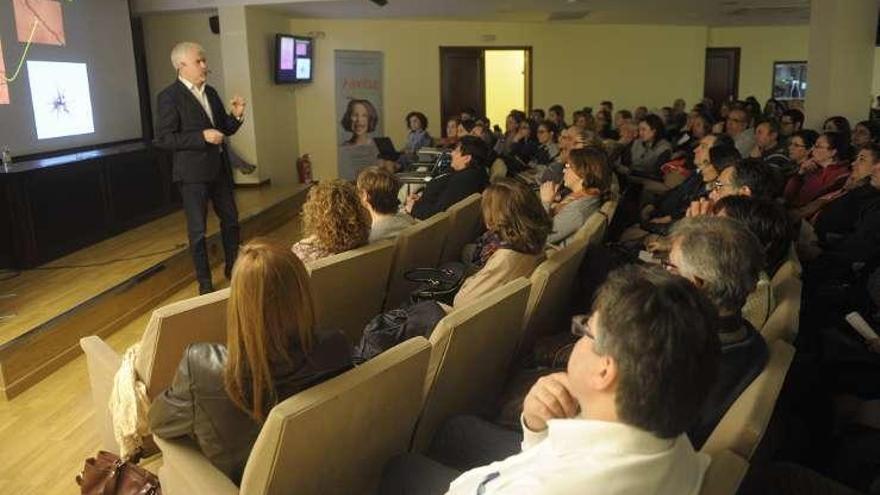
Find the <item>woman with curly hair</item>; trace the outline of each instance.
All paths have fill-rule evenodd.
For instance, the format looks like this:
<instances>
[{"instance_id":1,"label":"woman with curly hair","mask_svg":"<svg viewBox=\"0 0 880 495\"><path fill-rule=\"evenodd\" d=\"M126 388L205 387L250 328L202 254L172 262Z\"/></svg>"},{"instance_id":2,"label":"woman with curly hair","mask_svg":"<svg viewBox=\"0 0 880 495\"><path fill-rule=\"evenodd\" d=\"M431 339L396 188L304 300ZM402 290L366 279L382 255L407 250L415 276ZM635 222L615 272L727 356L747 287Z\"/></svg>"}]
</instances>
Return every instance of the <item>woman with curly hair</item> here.
<instances>
[{"instance_id":1,"label":"woman with curly hair","mask_svg":"<svg viewBox=\"0 0 880 495\"><path fill-rule=\"evenodd\" d=\"M477 272L465 280L453 303L455 309L477 300L491 291L519 277L529 277L534 269L544 258L544 247L552 226L552 222L537 197L527 185L520 181L510 178L502 178L487 187L483 194L481 204L483 219L488 231L480 239L479 251L475 255L478 266L482 266Z\"/></svg>"},{"instance_id":2,"label":"woman with curly hair","mask_svg":"<svg viewBox=\"0 0 880 495\"><path fill-rule=\"evenodd\" d=\"M304 230L306 237L292 246L292 251L305 263L313 261L365 245L368 241L371 223L370 215L361 203L356 188L350 183L340 180L319 183L310 189L303 211Z\"/></svg>"}]
</instances>

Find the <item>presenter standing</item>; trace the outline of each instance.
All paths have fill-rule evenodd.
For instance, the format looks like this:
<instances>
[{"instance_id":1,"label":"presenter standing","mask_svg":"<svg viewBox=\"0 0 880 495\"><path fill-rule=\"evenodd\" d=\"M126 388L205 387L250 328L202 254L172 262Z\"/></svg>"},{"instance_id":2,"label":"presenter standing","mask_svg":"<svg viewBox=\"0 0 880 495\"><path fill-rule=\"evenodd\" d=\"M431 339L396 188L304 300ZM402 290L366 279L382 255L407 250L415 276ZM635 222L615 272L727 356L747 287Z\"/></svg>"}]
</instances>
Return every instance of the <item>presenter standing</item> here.
<instances>
[{"instance_id":1,"label":"presenter standing","mask_svg":"<svg viewBox=\"0 0 880 495\"><path fill-rule=\"evenodd\" d=\"M172 176L180 191L186 218L189 244L201 295L213 291L213 286L205 239L208 200L210 200L220 221L225 260L225 274L228 279L237 256L240 238L237 209L233 191L234 186L229 155L224 138L234 134L242 124L246 104L243 98L236 96L230 101L230 113L226 112L217 91L206 83L208 70L204 49L196 43L183 42L176 45L171 52L171 60L179 79L158 94L158 118L155 146L172 152L173 168Z\"/></svg>"}]
</instances>

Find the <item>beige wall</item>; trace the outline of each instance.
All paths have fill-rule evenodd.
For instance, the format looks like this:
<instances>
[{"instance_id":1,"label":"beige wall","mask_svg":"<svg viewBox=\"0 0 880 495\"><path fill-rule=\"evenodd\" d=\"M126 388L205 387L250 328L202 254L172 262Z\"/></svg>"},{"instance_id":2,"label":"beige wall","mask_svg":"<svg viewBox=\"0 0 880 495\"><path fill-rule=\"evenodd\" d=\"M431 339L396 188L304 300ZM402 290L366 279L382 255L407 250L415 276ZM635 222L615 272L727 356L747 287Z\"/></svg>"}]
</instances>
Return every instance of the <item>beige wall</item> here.
<instances>
[{"instance_id":1,"label":"beige wall","mask_svg":"<svg viewBox=\"0 0 880 495\"><path fill-rule=\"evenodd\" d=\"M766 26L756 27L714 28L709 30L708 47L741 47L739 97L755 96L762 105L771 95L772 75L773 63L777 61L788 61L807 60L808 56L809 26Z\"/></svg>"},{"instance_id":2,"label":"beige wall","mask_svg":"<svg viewBox=\"0 0 880 495\"><path fill-rule=\"evenodd\" d=\"M439 135L440 87L439 46L533 46L533 106L546 108L555 103L562 103L568 110L587 105L596 106L602 99L611 98L620 109L644 104L653 107L671 104L677 96L692 102L702 95L704 56L707 27L639 26L598 26L525 23L485 23L430 21L370 21L291 19L289 28L293 34L324 32L326 36L316 40L315 82L295 88L300 150L312 154L314 169L318 179L336 176L336 128L334 92L334 49L378 50L384 52L384 104L383 115L386 132L398 145L402 144L406 131L403 118L409 110L421 110L428 116L430 133ZM482 35L496 35L495 42L482 42Z\"/></svg>"},{"instance_id":3,"label":"beige wall","mask_svg":"<svg viewBox=\"0 0 880 495\"><path fill-rule=\"evenodd\" d=\"M157 115L155 109L157 94L175 80L176 73L171 64L170 53L174 45L182 41L192 41L200 44L205 48L208 63L212 72L209 78L209 83L216 87L224 95L223 83L224 79L223 63L220 36L210 32L208 17L216 15L216 11L201 11L197 12L147 15L143 17L144 38L149 82L154 121Z\"/></svg>"}]
</instances>

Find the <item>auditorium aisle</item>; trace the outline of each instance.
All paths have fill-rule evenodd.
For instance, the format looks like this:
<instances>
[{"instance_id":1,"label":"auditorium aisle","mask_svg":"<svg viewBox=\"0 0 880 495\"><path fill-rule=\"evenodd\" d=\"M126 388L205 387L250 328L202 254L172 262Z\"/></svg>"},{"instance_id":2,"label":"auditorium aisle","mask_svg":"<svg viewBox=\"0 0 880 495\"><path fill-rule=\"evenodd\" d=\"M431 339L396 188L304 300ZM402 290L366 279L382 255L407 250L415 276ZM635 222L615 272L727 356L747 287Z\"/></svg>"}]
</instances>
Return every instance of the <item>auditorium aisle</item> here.
<instances>
[{"instance_id":1,"label":"auditorium aisle","mask_svg":"<svg viewBox=\"0 0 880 495\"><path fill-rule=\"evenodd\" d=\"M14 493L20 495L66 495L79 492L75 479L87 457L95 455L99 447L98 433L92 416L93 410L84 355L80 356L10 402L0 401L0 493ZM110 346L120 353L139 339L150 317L151 309L106 339ZM289 245L301 238L301 222L298 216L269 235ZM197 284L193 282L161 303L157 307L197 295ZM155 473L161 465L160 455L141 463ZM214 268L214 281L223 280L222 265Z\"/></svg>"}]
</instances>

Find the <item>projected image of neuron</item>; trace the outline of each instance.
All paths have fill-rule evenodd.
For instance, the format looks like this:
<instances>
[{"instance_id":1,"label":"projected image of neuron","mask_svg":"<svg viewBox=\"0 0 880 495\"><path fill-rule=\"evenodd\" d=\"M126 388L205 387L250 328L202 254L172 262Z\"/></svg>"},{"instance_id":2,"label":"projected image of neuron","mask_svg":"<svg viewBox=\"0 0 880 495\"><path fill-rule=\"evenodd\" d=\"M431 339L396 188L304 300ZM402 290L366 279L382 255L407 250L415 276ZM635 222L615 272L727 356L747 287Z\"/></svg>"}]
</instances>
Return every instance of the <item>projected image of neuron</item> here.
<instances>
[{"instance_id":1,"label":"projected image of neuron","mask_svg":"<svg viewBox=\"0 0 880 495\"><path fill-rule=\"evenodd\" d=\"M95 133L87 68L86 64L53 62L28 61L27 66L37 135L37 139L44 139Z\"/></svg>"},{"instance_id":2,"label":"projected image of neuron","mask_svg":"<svg viewBox=\"0 0 880 495\"><path fill-rule=\"evenodd\" d=\"M50 104L55 115L60 118L66 114L68 115L71 113L68 104L69 102L62 89L59 88L55 97Z\"/></svg>"}]
</instances>

